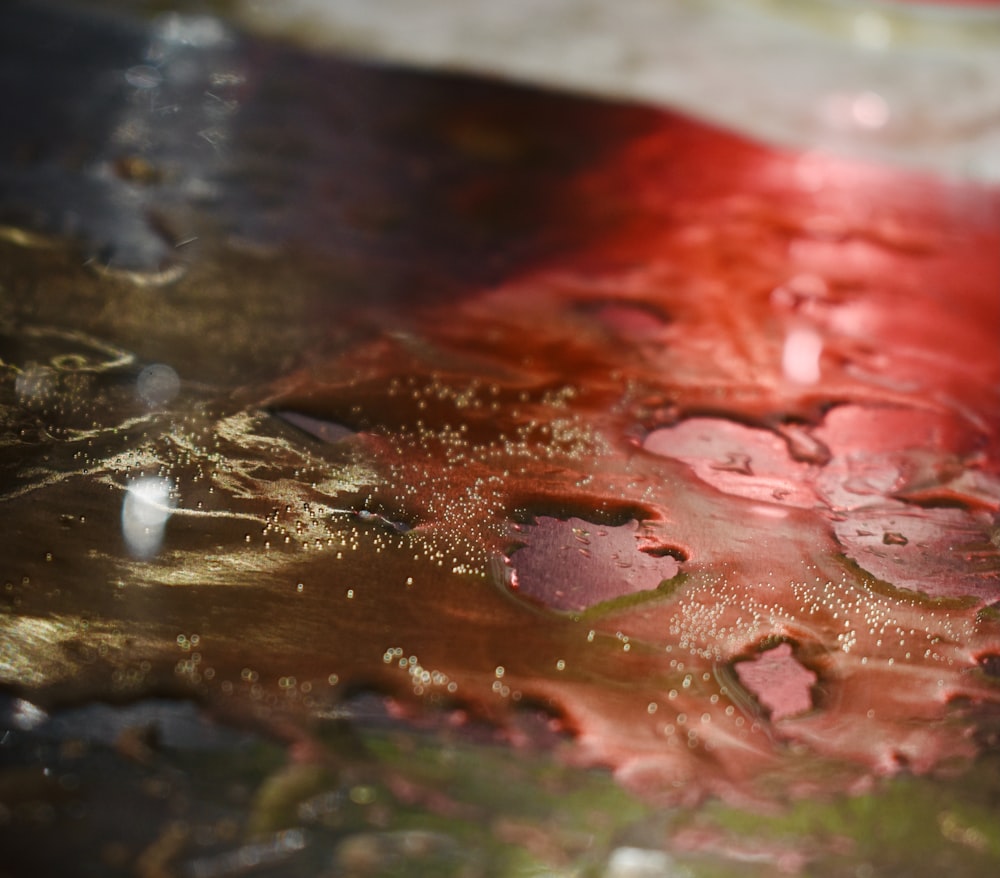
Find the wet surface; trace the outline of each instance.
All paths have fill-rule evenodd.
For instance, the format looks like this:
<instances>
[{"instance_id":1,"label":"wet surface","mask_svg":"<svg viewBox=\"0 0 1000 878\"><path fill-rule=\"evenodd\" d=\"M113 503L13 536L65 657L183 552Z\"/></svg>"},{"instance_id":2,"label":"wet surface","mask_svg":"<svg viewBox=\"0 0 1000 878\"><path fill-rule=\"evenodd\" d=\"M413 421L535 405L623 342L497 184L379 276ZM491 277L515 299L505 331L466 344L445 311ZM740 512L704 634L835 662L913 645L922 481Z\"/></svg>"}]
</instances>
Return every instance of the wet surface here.
<instances>
[{"instance_id":1,"label":"wet surface","mask_svg":"<svg viewBox=\"0 0 1000 878\"><path fill-rule=\"evenodd\" d=\"M582 611L608 601L669 586L680 571L678 560L685 559L682 551L661 546L652 541L644 546L638 523L634 519L622 525L595 524L578 518L561 520L543 516L533 523L513 526L512 535L519 545L507 563L509 568L506 578L512 591L552 609Z\"/></svg>"},{"instance_id":2,"label":"wet surface","mask_svg":"<svg viewBox=\"0 0 1000 878\"><path fill-rule=\"evenodd\" d=\"M422 856L429 874L515 874L496 841L551 867L610 875L631 856L699 874L698 858L732 833L710 810L897 793L898 779L977 771L996 742L1000 521L1000 194L811 155L778 153L669 114L480 82L365 66L241 37L213 19L169 18L132 25L5 6L4 81L44 51L43 75L6 107L0 131L0 501L0 683L5 688L1 827L28 861L47 835L81 831L65 851L88 850L106 798L135 824L78 873L171 874L384 874ZM469 780L465 761L444 781L395 762L395 751L420 750L430 760L511 760L506 746L534 754L517 794L538 808L494 801L475 784L443 799L440 787ZM732 847L719 868L837 869L869 849L811 827L793 846ZM965 810L928 812L944 863L957 851L989 875L1000 852L976 810L996 791L989 768ZM597 820L561 817L549 774L591 796ZM492 814L487 834L469 837L449 822L471 800ZM136 791L162 770L186 793L151 803ZM217 751L218 775L201 775L192 753ZM307 813L334 815L317 842ZM262 761L246 768L232 755L256 746ZM368 791L389 803L370 820ZM94 790L84 806L73 805L77 786ZM276 786L280 808L258 806Z\"/></svg>"}]
</instances>

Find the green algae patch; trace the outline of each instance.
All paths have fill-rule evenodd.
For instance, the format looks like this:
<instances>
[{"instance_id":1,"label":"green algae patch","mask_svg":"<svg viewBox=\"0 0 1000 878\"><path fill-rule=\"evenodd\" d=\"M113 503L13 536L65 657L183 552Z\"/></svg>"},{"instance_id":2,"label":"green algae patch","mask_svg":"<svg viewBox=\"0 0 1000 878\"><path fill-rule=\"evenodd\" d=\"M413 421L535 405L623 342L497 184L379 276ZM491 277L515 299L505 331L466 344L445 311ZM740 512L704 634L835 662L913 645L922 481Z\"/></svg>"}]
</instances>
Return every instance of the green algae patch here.
<instances>
[{"instance_id":1,"label":"green algae patch","mask_svg":"<svg viewBox=\"0 0 1000 878\"><path fill-rule=\"evenodd\" d=\"M696 876L759 874L773 874L774 868L812 876L883 875L937 876L942 874L993 875L1000 866L1000 832L991 793L1000 772L1000 761L993 757L962 774L948 779L904 776L880 783L876 790L857 796L818 797L794 801L778 810L737 808L715 801L678 819L671 828L671 843L690 852L688 863Z\"/></svg>"}]
</instances>

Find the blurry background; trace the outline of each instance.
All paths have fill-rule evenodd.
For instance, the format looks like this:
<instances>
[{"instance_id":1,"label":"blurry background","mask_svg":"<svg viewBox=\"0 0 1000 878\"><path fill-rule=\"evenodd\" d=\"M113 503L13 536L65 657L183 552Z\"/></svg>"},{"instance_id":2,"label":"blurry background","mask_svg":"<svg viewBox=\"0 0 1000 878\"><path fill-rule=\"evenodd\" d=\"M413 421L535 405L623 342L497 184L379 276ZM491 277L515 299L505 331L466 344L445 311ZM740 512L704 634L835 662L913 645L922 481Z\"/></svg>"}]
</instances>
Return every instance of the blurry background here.
<instances>
[{"instance_id":1,"label":"blurry background","mask_svg":"<svg viewBox=\"0 0 1000 878\"><path fill-rule=\"evenodd\" d=\"M929 3L840 0L432 0L286 0L234 0L226 8L253 28L290 35L299 41L369 57L493 74L513 79L669 105L772 143L808 148L820 147L882 160L896 161L954 175L1000 181L1000 4L995 2Z\"/></svg>"}]
</instances>

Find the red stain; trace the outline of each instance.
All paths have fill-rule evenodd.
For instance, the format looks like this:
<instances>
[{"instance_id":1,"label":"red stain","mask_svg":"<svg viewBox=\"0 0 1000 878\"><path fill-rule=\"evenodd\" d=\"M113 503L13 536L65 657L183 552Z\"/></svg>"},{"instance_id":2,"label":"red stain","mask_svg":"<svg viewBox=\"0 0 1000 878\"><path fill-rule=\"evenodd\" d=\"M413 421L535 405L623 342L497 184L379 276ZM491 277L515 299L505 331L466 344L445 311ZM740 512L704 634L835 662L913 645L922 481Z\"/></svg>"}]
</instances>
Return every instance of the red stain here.
<instances>
[{"instance_id":1,"label":"red stain","mask_svg":"<svg viewBox=\"0 0 1000 878\"><path fill-rule=\"evenodd\" d=\"M657 577L612 571L607 558L588 564L530 536L512 558L521 592L551 608L580 612L613 596L640 597L570 624L540 617L541 641L520 626L533 613L510 607L502 574L469 595L477 616L458 609L492 657L479 668L464 646L436 651L467 699L495 707L498 690L550 704L576 732L578 758L612 765L630 785L653 797L688 798L712 791L747 793L758 770L773 763L773 741L794 740L865 771L930 770L943 758L974 753L972 714L952 711L951 703L997 704L1000 690L978 662L1000 648L1000 628L984 607L1000 598L996 510L1000 494L1000 197L997 192L811 154L778 153L667 115L658 129L627 139L610 160L572 176L564 206L566 224L588 229L587 247L505 283L413 317L405 334L379 337L291 378L278 392L281 407L319 413L359 408L369 435L365 447L386 478L372 489L376 504L402 509L421 533L479 558L508 552L509 519L541 515L537 529L557 531L568 548L571 528L579 519L610 531L633 518L649 540L682 556L683 584L658 591ZM792 328L806 326L821 342L815 381L791 380L782 369L782 348ZM787 643L746 662L777 638ZM402 501L399 486L416 486Z\"/></svg>"}]
</instances>

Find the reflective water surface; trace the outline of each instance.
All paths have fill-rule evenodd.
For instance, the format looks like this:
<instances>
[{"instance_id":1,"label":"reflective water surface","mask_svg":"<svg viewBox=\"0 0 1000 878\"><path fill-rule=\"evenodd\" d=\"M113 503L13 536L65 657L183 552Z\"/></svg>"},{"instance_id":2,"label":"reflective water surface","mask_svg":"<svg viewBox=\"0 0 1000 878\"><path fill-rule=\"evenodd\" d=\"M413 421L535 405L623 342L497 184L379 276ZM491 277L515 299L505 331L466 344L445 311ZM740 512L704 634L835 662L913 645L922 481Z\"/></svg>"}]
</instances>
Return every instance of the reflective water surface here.
<instances>
[{"instance_id":1,"label":"reflective water surface","mask_svg":"<svg viewBox=\"0 0 1000 878\"><path fill-rule=\"evenodd\" d=\"M0 636L0 874L277 875L457 874L673 875L994 873L1000 852L995 820L1000 653L1000 193L820 156L775 152L669 113L347 62L239 36L215 19L169 16L137 25L14 4L4 8L0 75L14 97L0 108L0 532L3 536Z\"/></svg>"}]
</instances>

